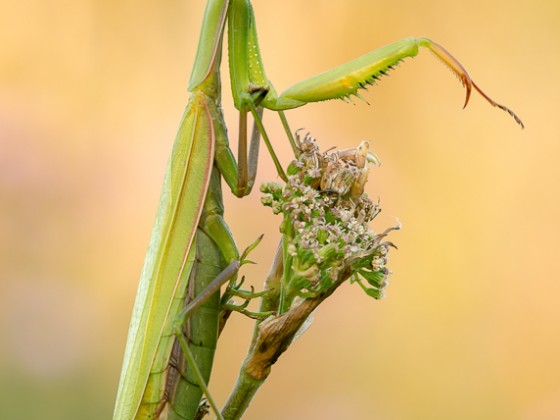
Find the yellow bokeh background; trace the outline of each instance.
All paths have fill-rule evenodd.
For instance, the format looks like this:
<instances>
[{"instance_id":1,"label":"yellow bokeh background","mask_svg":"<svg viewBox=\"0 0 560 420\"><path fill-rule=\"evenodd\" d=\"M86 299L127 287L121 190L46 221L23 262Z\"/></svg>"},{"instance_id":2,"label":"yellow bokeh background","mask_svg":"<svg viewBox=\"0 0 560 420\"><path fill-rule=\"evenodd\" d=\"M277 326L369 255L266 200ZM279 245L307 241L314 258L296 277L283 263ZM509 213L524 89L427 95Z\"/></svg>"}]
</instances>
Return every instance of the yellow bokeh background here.
<instances>
[{"instance_id":1,"label":"yellow bokeh background","mask_svg":"<svg viewBox=\"0 0 560 420\"><path fill-rule=\"evenodd\" d=\"M371 301L356 287L345 285L316 312L313 326L281 357L244 419L560 419L560 172L559 75L560 3L554 0L465 2L436 0L427 2L253 0L267 74L279 92L299 80L408 35L426 35L442 43L460 59L483 90L519 113L528 128L521 131L507 115L492 108L475 94L466 110L462 110L464 92L451 73L426 52L406 62L363 96L371 104L334 102L316 104L288 112L292 127L309 129L323 147L354 147L360 140L369 139L383 166L372 171L367 193L381 199L383 210L373 228L380 230L400 219L404 229L391 237L400 247L389 260L393 274L384 301ZM135 291L156 208L164 168L187 97L186 90L202 16L203 1L0 1L0 418L5 419L105 419L111 416ZM258 192L240 201L225 193L226 216L241 248L265 232L265 240L252 256L259 264L244 271L253 285L260 287L278 240L279 218L260 205ZM252 327L248 319L235 315L220 341L211 387L220 403L226 399L246 350ZM264 117L284 164L291 156L277 119L270 113ZM235 133L237 121L224 76L224 107L231 133ZM262 153L258 181L276 179L269 156Z\"/></svg>"}]
</instances>

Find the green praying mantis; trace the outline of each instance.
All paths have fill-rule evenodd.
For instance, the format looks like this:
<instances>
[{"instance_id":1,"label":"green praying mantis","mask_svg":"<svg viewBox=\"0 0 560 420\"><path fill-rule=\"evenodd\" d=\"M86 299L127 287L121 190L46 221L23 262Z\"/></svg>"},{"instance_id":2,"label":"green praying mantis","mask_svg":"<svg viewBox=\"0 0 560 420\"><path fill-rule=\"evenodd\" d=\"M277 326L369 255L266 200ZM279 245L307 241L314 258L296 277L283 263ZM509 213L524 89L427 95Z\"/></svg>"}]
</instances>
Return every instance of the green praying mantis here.
<instances>
[{"instance_id":1,"label":"green praying mantis","mask_svg":"<svg viewBox=\"0 0 560 420\"><path fill-rule=\"evenodd\" d=\"M223 217L221 182L222 177L236 196L241 197L250 193L255 180L260 136L269 150L281 178L287 179L275 155L261 118L264 108L278 112L295 155L299 152L283 111L319 101L348 98L369 85L405 58L417 56L420 46L429 49L457 75L466 89L466 107L473 87L491 104L506 111L523 127L521 120L508 108L492 100L472 80L462 65L441 46L427 38L407 38L388 45L342 65L298 83L278 95L265 75L258 44L254 15L249 0L208 0L197 52L188 88L189 98L167 168L158 210L141 277L130 326L114 414L116 420L143 419L195 419L204 393L218 416L222 418L207 390L218 335L229 312L235 308L227 302L235 295L244 296L236 279L239 267L248 262L247 255L257 241L240 254ZM229 65L234 103L240 113L238 163L229 147L221 106L220 68L223 39L226 23L228 27ZM249 112L253 116L254 126L249 149L247 145ZM220 287L229 281L229 286L220 297Z\"/></svg>"}]
</instances>

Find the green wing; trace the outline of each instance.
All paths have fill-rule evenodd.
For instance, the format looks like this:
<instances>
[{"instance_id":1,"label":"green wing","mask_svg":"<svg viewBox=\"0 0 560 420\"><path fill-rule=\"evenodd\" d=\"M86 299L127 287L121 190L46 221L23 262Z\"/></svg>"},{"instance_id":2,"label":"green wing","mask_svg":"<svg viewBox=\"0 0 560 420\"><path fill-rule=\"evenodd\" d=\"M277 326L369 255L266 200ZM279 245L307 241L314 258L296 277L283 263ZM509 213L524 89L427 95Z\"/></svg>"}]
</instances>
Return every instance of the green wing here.
<instances>
[{"instance_id":1,"label":"green wing","mask_svg":"<svg viewBox=\"0 0 560 420\"><path fill-rule=\"evenodd\" d=\"M187 277L192 265L192 260L188 262L188 256L200 217L207 191L214 157L214 134L212 122L204 94L195 94L191 97L178 132L166 173L157 215L147 253L134 306L128 337L114 415L114 419L123 420L134 419L141 402L163 331L168 322L173 321L169 319L171 303L178 292L177 287L181 278Z\"/></svg>"}]
</instances>

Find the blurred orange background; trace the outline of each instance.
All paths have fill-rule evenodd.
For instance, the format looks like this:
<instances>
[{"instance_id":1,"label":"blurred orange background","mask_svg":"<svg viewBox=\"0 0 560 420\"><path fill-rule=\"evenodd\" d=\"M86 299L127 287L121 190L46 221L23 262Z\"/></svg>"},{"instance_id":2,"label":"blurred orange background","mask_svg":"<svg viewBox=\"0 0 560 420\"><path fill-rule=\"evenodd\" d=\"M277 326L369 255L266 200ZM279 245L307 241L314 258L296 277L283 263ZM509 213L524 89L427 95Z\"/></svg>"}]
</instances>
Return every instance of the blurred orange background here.
<instances>
[{"instance_id":1,"label":"blurred orange background","mask_svg":"<svg viewBox=\"0 0 560 420\"><path fill-rule=\"evenodd\" d=\"M304 78L408 35L427 35L453 51L487 94L515 109L528 127L523 131L508 116L474 95L466 110L461 110L465 93L452 74L426 51L404 63L364 96L371 105L356 100L354 104L330 101L287 112L293 128L306 127L324 147L350 147L367 138L383 164L369 175L368 194L382 199L383 211L373 227L378 231L400 219L404 229L391 237L400 247L391 257L392 278L385 300L373 301L356 288L346 284L316 312L314 324L276 364L244 419L560 419L560 270L559 239L560 129L558 124L560 3L552 0L463 2L301 1L253 1L267 74L279 91ZM133 301L158 199L164 169L187 97L186 88L202 19L203 1L0 1L0 325L0 417L4 419L102 419L111 417ZM252 256L259 264L244 271L257 287L261 285L279 237L277 227L281 219L259 204L259 192L241 201L226 194L227 219L242 248L263 232L266 239ZM226 399L246 350L252 327L250 320L236 315L220 341L211 387L220 403ZM265 118L284 164L291 157L278 121L270 112ZM237 119L224 78L224 107L230 132L235 134ZM262 152L258 181L277 179L268 156Z\"/></svg>"}]
</instances>

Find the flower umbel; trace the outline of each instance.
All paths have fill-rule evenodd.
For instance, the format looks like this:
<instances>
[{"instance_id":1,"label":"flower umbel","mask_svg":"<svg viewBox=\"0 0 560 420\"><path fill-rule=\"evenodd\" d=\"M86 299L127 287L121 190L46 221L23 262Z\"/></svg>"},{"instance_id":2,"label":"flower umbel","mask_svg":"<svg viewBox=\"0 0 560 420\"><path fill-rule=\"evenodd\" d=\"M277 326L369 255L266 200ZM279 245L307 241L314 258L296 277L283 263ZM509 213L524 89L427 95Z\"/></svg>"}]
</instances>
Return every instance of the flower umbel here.
<instances>
[{"instance_id":1,"label":"flower umbel","mask_svg":"<svg viewBox=\"0 0 560 420\"><path fill-rule=\"evenodd\" d=\"M363 141L357 148L328 153L321 153L315 140L308 134L302 139L297 135L301 153L299 159L291 163L288 169L288 183L284 186L278 183L266 183L261 186L263 204L272 208L275 214L283 213L284 219L280 228L283 235L284 265L280 312L288 311L295 297L312 298L324 293L348 279L359 284L368 295L377 299L382 297L389 273L386 267L388 249L394 244L383 240L390 230L399 229L398 225L376 235L367 225L380 212L379 203L373 203L363 191L370 165L378 164L377 158L368 150L369 144Z\"/></svg>"}]
</instances>

